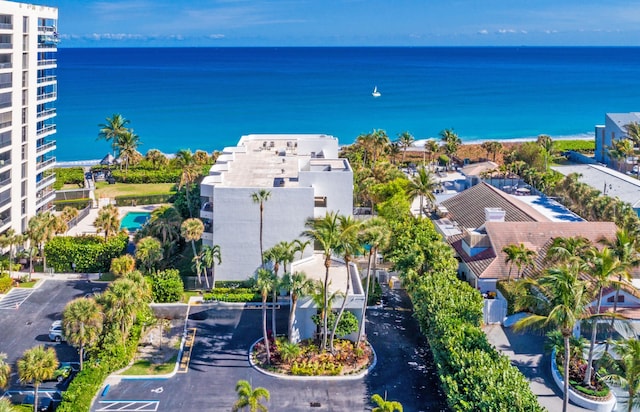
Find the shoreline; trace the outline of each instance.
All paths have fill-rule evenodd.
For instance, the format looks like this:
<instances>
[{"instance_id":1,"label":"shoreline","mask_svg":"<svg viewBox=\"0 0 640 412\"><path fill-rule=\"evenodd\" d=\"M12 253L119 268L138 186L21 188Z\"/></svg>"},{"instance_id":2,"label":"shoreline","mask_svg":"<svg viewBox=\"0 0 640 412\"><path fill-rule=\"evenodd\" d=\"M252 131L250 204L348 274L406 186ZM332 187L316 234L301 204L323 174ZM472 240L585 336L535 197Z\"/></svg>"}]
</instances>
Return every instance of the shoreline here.
<instances>
[{"instance_id":1,"label":"shoreline","mask_svg":"<svg viewBox=\"0 0 640 412\"><path fill-rule=\"evenodd\" d=\"M529 142L538 140L536 135L536 137L497 139L481 139L462 141L460 147L470 147L479 146L483 143L489 141L497 141L505 145ZM56 162L56 167L60 167L64 168L71 167L91 167L99 164L102 159L85 159L81 160L69 160ZM407 152L422 152L425 142L432 139L441 144L441 139L438 137L424 138L416 139L410 147L406 148ZM551 136L554 141L563 140L584 140L586 141L595 139L595 134L582 134L578 135L572 135L555 137ZM162 152L166 156L170 158L176 155ZM224 149L215 149L207 153L225 150ZM355 143L355 140L353 143L342 145L340 147L346 147ZM197 150L205 150L203 149L194 149Z\"/></svg>"}]
</instances>

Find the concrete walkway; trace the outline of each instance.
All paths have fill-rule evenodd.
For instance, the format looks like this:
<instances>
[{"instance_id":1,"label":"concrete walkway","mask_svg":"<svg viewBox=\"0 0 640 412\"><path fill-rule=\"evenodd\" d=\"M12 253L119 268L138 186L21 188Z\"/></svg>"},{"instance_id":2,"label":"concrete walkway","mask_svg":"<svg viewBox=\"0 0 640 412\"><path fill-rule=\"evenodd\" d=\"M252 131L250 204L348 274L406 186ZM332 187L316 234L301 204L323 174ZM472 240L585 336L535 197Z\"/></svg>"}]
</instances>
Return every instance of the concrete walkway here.
<instances>
[{"instance_id":1,"label":"concrete walkway","mask_svg":"<svg viewBox=\"0 0 640 412\"><path fill-rule=\"evenodd\" d=\"M490 343L495 346L497 350L511 359L511 363L518 368L529 381L532 392L538 397L539 404L549 411L562 411L562 393L556 386L551 375L550 366L550 355L544 353L544 336L530 333L514 333L510 328L504 328L500 325L485 325L483 329ZM576 412L589 411L570 403L567 411Z\"/></svg>"}]
</instances>

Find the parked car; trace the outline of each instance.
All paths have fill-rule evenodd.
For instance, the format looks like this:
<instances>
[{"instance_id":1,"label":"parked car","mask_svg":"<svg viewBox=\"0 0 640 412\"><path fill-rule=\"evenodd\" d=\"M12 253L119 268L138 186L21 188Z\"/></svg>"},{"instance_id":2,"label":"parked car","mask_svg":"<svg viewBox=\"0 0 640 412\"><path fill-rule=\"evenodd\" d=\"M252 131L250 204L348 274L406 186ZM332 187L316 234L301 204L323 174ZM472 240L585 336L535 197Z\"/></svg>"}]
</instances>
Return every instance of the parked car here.
<instances>
[{"instance_id":1,"label":"parked car","mask_svg":"<svg viewBox=\"0 0 640 412\"><path fill-rule=\"evenodd\" d=\"M78 371L78 368L69 363L62 363L59 367L54 373L53 380L56 380L57 382L61 382L68 378L74 372Z\"/></svg>"},{"instance_id":2,"label":"parked car","mask_svg":"<svg viewBox=\"0 0 640 412\"><path fill-rule=\"evenodd\" d=\"M39 396L38 399L37 411L42 412L54 411L54 402L51 398L43 396ZM34 401L34 396L30 394L23 399L22 405L29 406L33 407Z\"/></svg>"},{"instance_id":3,"label":"parked car","mask_svg":"<svg viewBox=\"0 0 640 412\"><path fill-rule=\"evenodd\" d=\"M49 329L49 340L57 342L61 342L66 340L64 337L62 326L62 322L59 320L53 322Z\"/></svg>"}]
</instances>

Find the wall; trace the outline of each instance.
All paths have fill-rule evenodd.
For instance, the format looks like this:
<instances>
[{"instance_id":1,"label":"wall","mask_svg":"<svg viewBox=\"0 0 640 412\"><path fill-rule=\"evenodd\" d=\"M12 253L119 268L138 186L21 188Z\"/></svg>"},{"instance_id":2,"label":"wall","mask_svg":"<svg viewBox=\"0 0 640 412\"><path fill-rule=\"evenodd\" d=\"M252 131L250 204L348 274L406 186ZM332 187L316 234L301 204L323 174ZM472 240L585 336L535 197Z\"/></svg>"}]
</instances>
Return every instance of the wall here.
<instances>
[{"instance_id":1,"label":"wall","mask_svg":"<svg viewBox=\"0 0 640 412\"><path fill-rule=\"evenodd\" d=\"M216 268L216 280L242 280L252 276L260 264L259 228L260 218L259 205L252 201L251 194L259 190L254 188L241 188L215 187L213 191L213 243L221 246L222 264ZM282 241L291 241L298 238L302 239L301 234L305 229L304 224L307 218L313 216L313 188L270 188L271 196L264 204L263 246L265 250ZM305 254L311 254L309 247Z\"/></svg>"},{"instance_id":2,"label":"wall","mask_svg":"<svg viewBox=\"0 0 640 412\"><path fill-rule=\"evenodd\" d=\"M345 171L320 171L318 172L304 171L299 172L299 182L300 186L313 187L315 197L327 197L327 208L315 208L314 212L314 216L318 218L324 216L329 211L334 211L344 215L352 216L353 208L353 174L350 169Z\"/></svg>"}]
</instances>

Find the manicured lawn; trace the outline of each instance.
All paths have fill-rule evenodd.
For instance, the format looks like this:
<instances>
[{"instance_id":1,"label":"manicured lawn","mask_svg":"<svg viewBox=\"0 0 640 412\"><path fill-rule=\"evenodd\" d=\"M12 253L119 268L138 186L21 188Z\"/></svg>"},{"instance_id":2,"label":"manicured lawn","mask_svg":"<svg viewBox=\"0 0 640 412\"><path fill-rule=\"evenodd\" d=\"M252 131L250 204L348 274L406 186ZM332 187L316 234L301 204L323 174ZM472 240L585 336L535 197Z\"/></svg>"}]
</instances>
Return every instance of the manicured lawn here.
<instances>
[{"instance_id":1,"label":"manicured lawn","mask_svg":"<svg viewBox=\"0 0 640 412\"><path fill-rule=\"evenodd\" d=\"M32 280L34 281L26 282L21 282L19 285L20 288L32 288L35 284L38 281L36 280Z\"/></svg>"},{"instance_id":2,"label":"manicured lawn","mask_svg":"<svg viewBox=\"0 0 640 412\"><path fill-rule=\"evenodd\" d=\"M106 182L96 182L96 197L104 197L113 198L117 196L138 195L142 196L151 195L173 193L175 192L175 184L171 183L146 183L140 184L118 183L110 185Z\"/></svg>"},{"instance_id":3,"label":"manicured lawn","mask_svg":"<svg viewBox=\"0 0 640 412\"><path fill-rule=\"evenodd\" d=\"M139 360L134 363L131 367L122 373L124 375L160 375L169 373L173 371L178 356L173 356L168 363L160 364L153 364L148 360Z\"/></svg>"}]
</instances>

